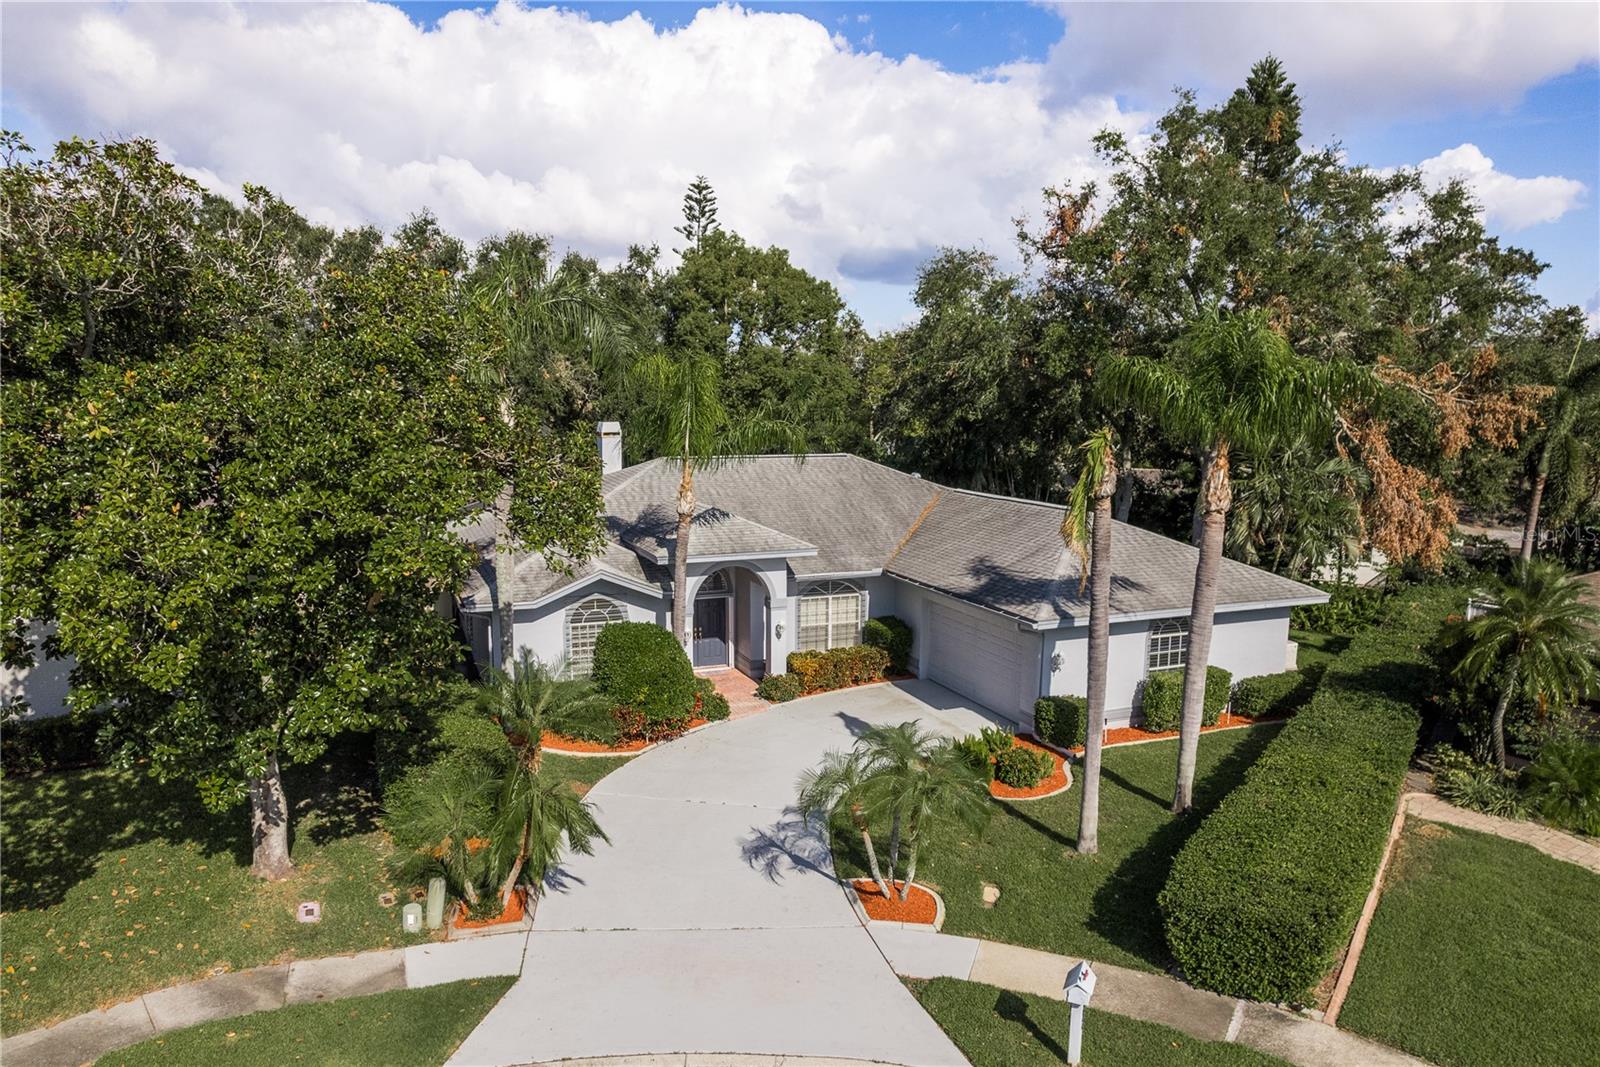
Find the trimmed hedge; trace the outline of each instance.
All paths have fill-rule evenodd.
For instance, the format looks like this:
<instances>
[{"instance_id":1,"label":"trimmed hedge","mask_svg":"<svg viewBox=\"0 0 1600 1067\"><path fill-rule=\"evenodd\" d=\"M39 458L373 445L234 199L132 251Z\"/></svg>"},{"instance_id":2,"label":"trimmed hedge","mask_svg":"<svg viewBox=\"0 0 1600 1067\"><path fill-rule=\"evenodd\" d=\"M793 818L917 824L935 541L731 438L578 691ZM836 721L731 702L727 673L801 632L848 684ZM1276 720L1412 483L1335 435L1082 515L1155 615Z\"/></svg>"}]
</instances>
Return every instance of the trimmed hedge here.
<instances>
[{"instance_id":1,"label":"trimmed hedge","mask_svg":"<svg viewBox=\"0 0 1600 1067\"><path fill-rule=\"evenodd\" d=\"M800 680L796 675L788 673L766 675L756 687L756 694L762 699L775 703L787 702L798 698L803 690Z\"/></svg>"},{"instance_id":2,"label":"trimmed hedge","mask_svg":"<svg viewBox=\"0 0 1600 1067\"><path fill-rule=\"evenodd\" d=\"M647 735L688 721L695 702L695 675L687 655L670 632L651 622L618 622L601 628L594 645L592 678L601 691L622 708L631 709L635 716L618 715L625 736L633 725L639 725ZM642 716L644 722L632 725L629 718Z\"/></svg>"},{"instance_id":3,"label":"trimmed hedge","mask_svg":"<svg viewBox=\"0 0 1600 1067\"><path fill-rule=\"evenodd\" d=\"M1268 745L1240 784L1197 830L1177 856L1159 900L1169 947L1191 983L1223 993L1269 1001L1304 1001L1328 971L1349 937L1376 872L1420 725L1416 704L1427 697L1433 681L1427 652L1446 616L1465 602L1464 589L1423 586L1396 596L1382 626L1357 636L1343 654L1330 665L1312 699Z\"/></svg>"},{"instance_id":4,"label":"trimmed hedge","mask_svg":"<svg viewBox=\"0 0 1600 1067\"><path fill-rule=\"evenodd\" d=\"M797 676L804 692L816 692L836 689L851 685L882 680L890 664L889 654L885 649L867 645L857 645L822 651L803 651L790 653L787 660L788 671Z\"/></svg>"},{"instance_id":5,"label":"trimmed hedge","mask_svg":"<svg viewBox=\"0 0 1600 1067\"><path fill-rule=\"evenodd\" d=\"M1054 770L1054 761L1049 754L1038 749L1015 744L996 755L994 765L994 779L1013 788L1029 789L1039 785Z\"/></svg>"},{"instance_id":6,"label":"trimmed hedge","mask_svg":"<svg viewBox=\"0 0 1600 1067\"><path fill-rule=\"evenodd\" d=\"M891 667L897 673L906 673L913 640L913 631L909 625L894 615L868 619L864 624L862 631L862 644L884 649L889 655Z\"/></svg>"},{"instance_id":7,"label":"trimmed hedge","mask_svg":"<svg viewBox=\"0 0 1600 1067\"><path fill-rule=\"evenodd\" d=\"M1184 669L1152 672L1145 681L1142 697L1143 728L1153 732L1166 732L1180 729L1182 716ZM1232 678L1231 672L1217 666L1208 666L1202 715L1202 726L1214 725L1219 719L1223 710L1227 706Z\"/></svg>"},{"instance_id":8,"label":"trimmed hedge","mask_svg":"<svg viewBox=\"0 0 1600 1067\"><path fill-rule=\"evenodd\" d=\"M103 761L97 742L100 723L98 715L82 719L62 715L53 717L7 722L0 729L0 764L6 773L32 773L94 766Z\"/></svg>"},{"instance_id":9,"label":"trimmed hedge","mask_svg":"<svg viewBox=\"0 0 1600 1067\"><path fill-rule=\"evenodd\" d=\"M727 719L731 712L729 702L716 689L714 685L709 679L697 677L694 684L696 693L697 714L702 718L714 722Z\"/></svg>"},{"instance_id":10,"label":"trimmed hedge","mask_svg":"<svg viewBox=\"0 0 1600 1067\"><path fill-rule=\"evenodd\" d=\"M1037 738L1059 748L1069 748L1085 744L1087 727L1087 698L1075 696L1050 696L1038 699L1034 706L1034 733Z\"/></svg>"},{"instance_id":11,"label":"trimmed hedge","mask_svg":"<svg viewBox=\"0 0 1600 1067\"><path fill-rule=\"evenodd\" d=\"M1250 677L1242 680L1234 687L1231 699L1233 713L1256 719L1267 716L1288 715L1309 700L1314 688L1314 682L1296 669L1273 674Z\"/></svg>"}]
</instances>

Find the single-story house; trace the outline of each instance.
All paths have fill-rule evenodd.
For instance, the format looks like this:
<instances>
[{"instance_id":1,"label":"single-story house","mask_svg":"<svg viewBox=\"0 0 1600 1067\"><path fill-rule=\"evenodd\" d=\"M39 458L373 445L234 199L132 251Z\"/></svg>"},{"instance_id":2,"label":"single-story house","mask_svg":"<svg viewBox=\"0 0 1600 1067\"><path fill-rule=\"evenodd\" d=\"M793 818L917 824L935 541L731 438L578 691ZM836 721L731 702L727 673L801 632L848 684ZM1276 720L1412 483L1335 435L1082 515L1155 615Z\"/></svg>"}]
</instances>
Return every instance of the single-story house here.
<instances>
[{"instance_id":1,"label":"single-story house","mask_svg":"<svg viewBox=\"0 0 1600 1067\"><path fill-rule=\"evenodd\" d=\"M749 457L698 472L688 566L689 656L699 670L734 669L756 678L783 670L790 651L857 645L867 618L895 615L913 628L913 670L1025 726L1039 695L1082 695L1087 687L1088 595L1079 589L1079 560L1062 545L1060 505L954 489L848 454ZM538 553L515 558L510 587L514 605L514 647L581 676L590 669L595 637L608 622L643 619L670 628L678 467L664 458L622 468L617 425L600 426L607 545L595 558L553 570ZM1196 549L1132 525L1116 524L1107 712L1110 725L1125 725L1134 717L1148 673L1185 666ZM1242 677L1278 672L1294 665L1288 630L1291 607L1326 601L1322 591L1231 560L1222 561L1211 663ZM476 661L492 665L497 654L494 558L488 553L458 603Z\"/></svg>"}]
</instances>

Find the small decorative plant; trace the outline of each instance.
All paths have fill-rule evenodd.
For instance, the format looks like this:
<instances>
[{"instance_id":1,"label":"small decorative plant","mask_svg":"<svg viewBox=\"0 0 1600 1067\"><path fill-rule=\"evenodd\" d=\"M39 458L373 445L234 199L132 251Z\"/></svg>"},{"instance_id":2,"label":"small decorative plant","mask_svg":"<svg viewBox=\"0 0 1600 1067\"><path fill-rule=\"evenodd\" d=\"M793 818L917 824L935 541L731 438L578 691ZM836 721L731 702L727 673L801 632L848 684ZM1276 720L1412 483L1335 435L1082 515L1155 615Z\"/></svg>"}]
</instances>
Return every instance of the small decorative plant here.
<instances>
[{"instance_id":1,"label":"small decorative plant","mask_svg":"<svg viewBox=\"0 0 1600 1067\"><path fill-rule=\"evenodd\" d=\"M994 779L1012 788L1029 789L1036 787L1046 779L1054 769L1054 760L1049 754L1041 750L1020 745L1014 745L998 755L995 760Z\"/></svg>"}]
</instances>

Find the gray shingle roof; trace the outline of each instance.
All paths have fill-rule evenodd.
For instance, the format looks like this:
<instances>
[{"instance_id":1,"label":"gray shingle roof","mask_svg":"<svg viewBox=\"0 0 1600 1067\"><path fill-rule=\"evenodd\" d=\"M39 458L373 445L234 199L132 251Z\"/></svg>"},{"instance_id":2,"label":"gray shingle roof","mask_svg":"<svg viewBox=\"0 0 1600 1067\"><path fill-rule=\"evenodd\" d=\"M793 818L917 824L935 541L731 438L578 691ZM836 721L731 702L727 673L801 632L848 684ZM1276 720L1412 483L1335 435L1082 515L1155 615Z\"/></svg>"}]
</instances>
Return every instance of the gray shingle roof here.
<instances>
[{"instance_id":1,"label":"gray shingle roof","mask_svg":"<svg viewBox=\"0 0 1600 1067\"><path fill-rule=\"evenodd\" d=\"M827 575L886 573L1037 624L1087 617L1087 593L1078 592L1078 560L1063 548L1060 533L1062 506L949 489L853 455L757 456L699 472L694 482L699 505L690 557L814 550L815 554L789 556L789 566L798 579ZM536 555L518 562L516 601L535 600L598 566L665 588L679 471L670 461L654 460L604 476L603 485L608 526L614 541L600 558L568 576L547 570ZM1197 552L1192 546L1119 522L1114 535L1113 612L1117 615L1184 613L1190 603ZM1226 559L1219 580L1218 606L1325 600L1317 589Z\"/></svg>"},{"instance_id":2,"label":"gray shingle roof","mask_svg":"<svg viewBox=\"0 0 1600 1067\"><path fill-rule=\"evenodd\" d=\"M522 604L534 602L583 579L593 577L618 579L627 584L647 586L665 591L670 588L670 576L664 568L646 561L630 548L609 541L599 555L582 563L571 563L568 572L549 567L540 554L532 553L519 556L515 565L512 586L512 602ZM495 576L495 558L490 551L470 576L462 595L462 605L465 610L489 610L494 606L489 587Z\"/></svg>"}]
</instances>

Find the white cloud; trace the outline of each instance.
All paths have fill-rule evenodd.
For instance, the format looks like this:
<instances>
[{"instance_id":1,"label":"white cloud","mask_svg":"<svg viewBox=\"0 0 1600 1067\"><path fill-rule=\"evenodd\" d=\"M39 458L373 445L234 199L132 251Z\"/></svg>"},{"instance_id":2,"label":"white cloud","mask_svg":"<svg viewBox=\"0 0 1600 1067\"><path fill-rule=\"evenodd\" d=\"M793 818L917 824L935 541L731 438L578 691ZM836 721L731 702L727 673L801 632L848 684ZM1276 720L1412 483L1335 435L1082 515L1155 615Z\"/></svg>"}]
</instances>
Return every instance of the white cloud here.
<instances>
[{"instance_id":1,"label":"white cloud","mask_svg":"<svg viewBox=\"0 0 1600 1067\"><path fill-rule=\"evenodd\" d=\"M426 204L454 231L473 238L512 227L543 232L597 255L616 256L631 242L672 244L684 187L699 172L711 177L724 223L757 242L783 244L806 267L830 278L905 282L917 261L941 244L980 244L1008 253L1015 216L1037 210L1042 185L1098 173L1089 138L1104 125L1134 131L1146 118L1101 95L1050 108L1035 69L998 77L957 76L915 56L901 61L856 51L810 18L725 7L702 10L681 30L658 30L638 15L603 23L569 12L503 4L489 12L455 11L424 32L396 9L378 5L208 7L135 5L112 8L20 7L6 11L5 90L64 133L154 135L178 163L223 192L250 180L269 186L318 220L393 225Z\"/></svg>"},{"instance_id":2,"label":"white cloud","mask_svg":"<svg viewBox=\"0 0 1600 1067\"><path fill-rule=\"evenodd\" d=\"M1250 65L1269 51L1282 60L1304 96L1316 141L1341 132L1351 118L1415 116L1466 108L1509 107L1532 85L1600 59L1600 7L1592 3L1366 3L1098 3L1057 5L1069 28L1050 56L1051 78L1064 94L1113 91L1160 103L1173 86L1182 84L1220 94L1241 85Z\"/></svg>"},{"instance_id":3,"label":"white cloud","mask_svg":"<svg viewBox=\"0 0 1600 1067\"><path fill-rule=\"evenodd\" d=\"M1587 190L1583 183L1569 178L1553 176L1519 178L1496 169L1493 161L1474 144L1464 143L1421 162L1418 167L1425 184L1437 188L1454 179L1464 180L1479 201L1489 223L1507 231L1516 231L1536 224L1554 221L1580 205Z\"/></svg>"},{"instance_id":4,"label":"white cloud","mask_svg":"<svg viewBox=\"0 0 1600 1067\"><path fill-rule=\"evenodd\" d=\"M1600 334L1600 289L1594 295L1585 306L1587 329L1590 335Z\"/></svg>"}]
</instances>

